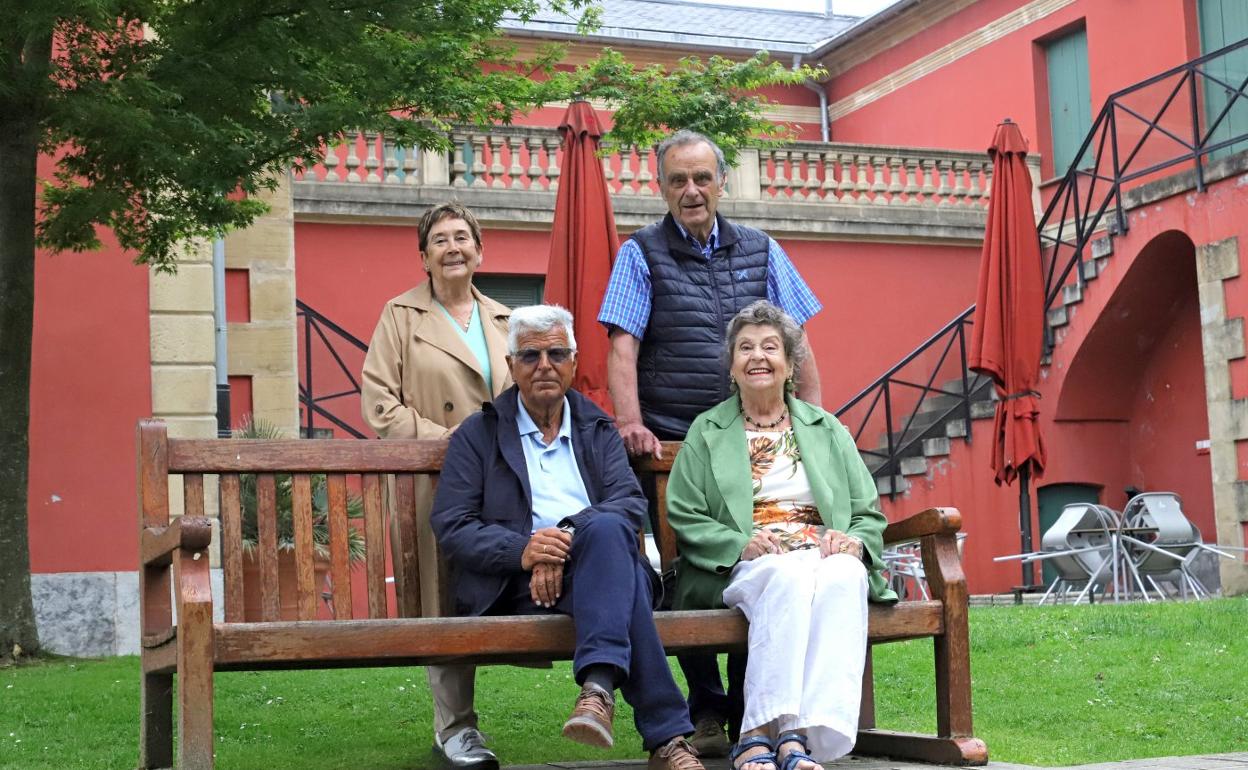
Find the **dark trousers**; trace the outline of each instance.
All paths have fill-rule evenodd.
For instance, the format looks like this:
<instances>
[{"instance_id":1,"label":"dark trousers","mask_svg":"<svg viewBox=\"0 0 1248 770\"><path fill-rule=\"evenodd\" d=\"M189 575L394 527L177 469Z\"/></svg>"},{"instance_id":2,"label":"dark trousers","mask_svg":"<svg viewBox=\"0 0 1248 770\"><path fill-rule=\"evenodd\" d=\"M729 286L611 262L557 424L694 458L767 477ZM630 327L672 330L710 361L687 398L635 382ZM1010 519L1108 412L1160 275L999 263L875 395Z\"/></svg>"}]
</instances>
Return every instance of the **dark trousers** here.
<instances>
[{"instance_id":1,"label":"dark trousers","mask_svg":"<svg viewBox=\"0 0 1248 770\"><path fill-rule=\"evenodd\" d=\"M618 689L633 709L636 728L649 752L675 737L693 732L688 707L674 680L653 620L651 579L639 560L636 533L624 519L608 514L593 516L575 532L569 561L565 565L562 595L553 609L541 608L531 600L528 572L514 576L504 594L487 614L542 614L558 612L572 617L577 635L573 664L576 681L582 684L586 667L603 663L615 667L623 676Z\"/></svg>"},{"instance_id":2,"label":"dark trousers","mask_svg":"<svg viewBox=\"0 0 1248 770\"><path fill-rule=\"evenodd\" d=\"M747 656L743 653L732 653L727 655L728 686L726 692L722 683L717 656L712 653L696 653L676 656L687 681L689 692L688 703L691 716L695 722L708 718L720 722L727 722L729 738L735 742L739 736L744 707L744 684Z\"/></svg>"}]
</instances>

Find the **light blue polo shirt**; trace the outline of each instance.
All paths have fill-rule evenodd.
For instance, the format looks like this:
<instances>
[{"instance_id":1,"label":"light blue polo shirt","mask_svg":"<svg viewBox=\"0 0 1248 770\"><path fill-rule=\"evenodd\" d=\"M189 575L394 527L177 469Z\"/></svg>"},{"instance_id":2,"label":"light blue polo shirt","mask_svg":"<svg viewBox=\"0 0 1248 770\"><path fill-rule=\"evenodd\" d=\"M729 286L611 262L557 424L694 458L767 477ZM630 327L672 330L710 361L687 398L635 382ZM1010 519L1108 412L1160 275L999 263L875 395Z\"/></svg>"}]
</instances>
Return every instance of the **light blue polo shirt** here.
<instances>
[{"instance_id":1,"label":"light blue polo shirt","mask_svg":"<svg viewBox=\"0 0 1248 770\"><path fill-rule=\"evenodd\" d=\"M544 443L542 433L529 414L522 401L518 399L517 425L520 435L532 494L533 514L533 531L555 526L566 517L577 513L591 505L572 446L571 429L571 412L568 399L564 396L562 418L558 433L550 444Z\"/></svg>"}]
</instances>

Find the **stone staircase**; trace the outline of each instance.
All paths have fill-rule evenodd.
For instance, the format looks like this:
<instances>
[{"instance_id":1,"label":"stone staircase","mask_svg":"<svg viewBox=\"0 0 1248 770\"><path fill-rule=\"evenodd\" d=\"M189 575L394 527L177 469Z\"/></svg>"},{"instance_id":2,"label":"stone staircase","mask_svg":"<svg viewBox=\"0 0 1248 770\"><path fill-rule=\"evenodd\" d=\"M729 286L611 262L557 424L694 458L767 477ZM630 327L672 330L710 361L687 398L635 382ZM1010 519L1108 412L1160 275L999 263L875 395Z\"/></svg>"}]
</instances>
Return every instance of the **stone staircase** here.
<instances>
[{"instance_id":1,"label":"stone staircase","mask_svg":"<svg viewBox=\"0 0 1248 770\"><path fill-rule=\"evenodd\" d=\"M926 399L905 434L900 431L893 433L894 445L914 441L900 455L897 473L891 476L883 472L887 461L869 452L861 454L875 477L880 495L902 494L910 488L909 478L928 474L930 465L951 454L952 439L967 439L974 426L968 425L960 409L955 408L960 401L957 396L942 395ZM1049 329L1054 332L1057 344L1061 341L1060 329L1068 324L1073 307L1081 303L1085 286L1102 274L1113 252L1113 232L1089 242L1089 259L1082 266L1083 281L1064 286L1056 306L1049 310L1046 318ZM970 417L972 421L991 419L995 414L997 395L989 380L979 375L971 375ZM959 392L963 384L958 380L942 384L941 390ZM882 437L875 452L887 452L887 442ZM1041 360L1042 369L1051 363L1051 354L1045 353Z\"/></svg>"}]
</instances>

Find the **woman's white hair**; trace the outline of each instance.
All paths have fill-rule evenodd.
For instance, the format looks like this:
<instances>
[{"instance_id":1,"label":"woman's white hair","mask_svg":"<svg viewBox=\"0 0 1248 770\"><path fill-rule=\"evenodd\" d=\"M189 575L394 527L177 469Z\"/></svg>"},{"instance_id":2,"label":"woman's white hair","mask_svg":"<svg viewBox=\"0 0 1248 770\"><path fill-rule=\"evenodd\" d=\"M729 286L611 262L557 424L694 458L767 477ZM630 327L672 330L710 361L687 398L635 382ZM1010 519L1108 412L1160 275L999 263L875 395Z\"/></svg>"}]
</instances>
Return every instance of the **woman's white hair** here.
<instances>
[{"instance_id":1,"label":"woman's white hair","mask_svg":"<svg viewBox=\"0 0 1248 770\"><path fill-rule=\"evenodd\" d=\"M539 334L548 332L561 327L566 333L568 347L575 351L577 347L573 327L573 317L569 311L559 305L544 305L521 306L513 310L510 316L508 338L508 351L511 355L517 352L519 338L523 335L535 333Z\"/></svg>"}]
</instances>

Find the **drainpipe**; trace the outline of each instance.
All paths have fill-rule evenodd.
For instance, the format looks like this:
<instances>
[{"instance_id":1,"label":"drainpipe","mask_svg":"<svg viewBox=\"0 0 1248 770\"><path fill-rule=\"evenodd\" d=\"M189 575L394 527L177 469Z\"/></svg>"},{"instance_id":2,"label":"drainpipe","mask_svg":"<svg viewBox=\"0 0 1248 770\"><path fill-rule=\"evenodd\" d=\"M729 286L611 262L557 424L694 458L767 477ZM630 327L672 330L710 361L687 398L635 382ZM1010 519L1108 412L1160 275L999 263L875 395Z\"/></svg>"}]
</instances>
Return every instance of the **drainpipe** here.
<instances>
[{"instance_id":1,"label":"drainpipe","mask_svg":"<svg viewBox=\"0 0 1248 770\"><path fill-rule=\"evenodd\" d=\"M818 94L820 105L820 124L822 141L826 143L830 141L830 128L828 118L828 104L826 92L822 86L815 81L808 79L802 85ZM792 66L794 70L798 69L802 62L802 54L794 54ZM829 0L828 11L831 12L831 4Z\"/></svg>"},{"instance_id":2,"label":"drainpipe","mask_svg":"<svg viewBox=\"0 0 1248 770\"><path fill-rule=\"evenodd\" d=\"M213 244L213 278L214 300L215 348L217 437L229 437L231 433L230 402L230 391L228 377L226 306L225 297L225 246L223 238L216 238Z\"/></svg>"}]
</instances>

